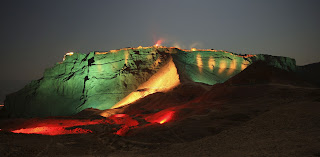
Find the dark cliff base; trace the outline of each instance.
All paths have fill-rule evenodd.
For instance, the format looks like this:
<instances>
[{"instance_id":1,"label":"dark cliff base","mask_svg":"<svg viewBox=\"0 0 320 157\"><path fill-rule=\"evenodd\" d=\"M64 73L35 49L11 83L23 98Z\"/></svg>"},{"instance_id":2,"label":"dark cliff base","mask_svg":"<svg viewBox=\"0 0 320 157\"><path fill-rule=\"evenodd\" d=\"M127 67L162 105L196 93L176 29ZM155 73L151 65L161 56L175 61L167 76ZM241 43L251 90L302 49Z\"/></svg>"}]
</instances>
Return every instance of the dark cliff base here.
<instances>
[{"instance_id":1,"label":"dark cliff base","mask_svg":"<svg viewBox=\"0 0 320 157\"><path fill-rule=\"evenodd\" d=\"M320 107L320 90L315 88L276 84L269 84L267 85L252 85L221 87L217 91L226 90L226 95L220 94L221 99L211 103L215 103L217 107L209 110L205 113L191 116L184 120L136 130L131 130L136 136L126 136L122 137L110 134L108 127L101 125L92 126L93 134L51 136L37 135L16 134L3 132L0 133L1 140L0 149L0 153L6 156L121 156L320 156L320 117L319 113ZM80 117L92 115L94 111L88 111L86 114L84 111ZM22 120L11 119L10 121L19 124ZM232 92L234 99L230 100L226 99ZM246 97L242 96L241 92L251 93ZM2 124L8 124L8 120L1 120ZM200 105L200 102L194 105Z\"/></svg>"}]
</instances>

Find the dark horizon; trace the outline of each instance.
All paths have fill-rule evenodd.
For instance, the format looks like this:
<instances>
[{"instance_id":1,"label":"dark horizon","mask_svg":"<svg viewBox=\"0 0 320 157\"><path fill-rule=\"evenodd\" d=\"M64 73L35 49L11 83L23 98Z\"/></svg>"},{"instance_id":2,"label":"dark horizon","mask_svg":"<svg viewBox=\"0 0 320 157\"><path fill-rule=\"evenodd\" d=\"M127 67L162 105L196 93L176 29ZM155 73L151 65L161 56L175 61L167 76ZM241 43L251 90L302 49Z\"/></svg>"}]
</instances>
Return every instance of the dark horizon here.
<instances>
[{"instance_id":1,"label":"dark horizon","mask_svg":"<svg viewBox=\"0 0 320 157\"><path fill-rule=\"evenodd\" d=\"M126 47L153 46L157 40L163 40L163 46L177 46L188 49L192 47L204 49L218 49L245 54L266 54L290 57L296 59L298 65L304 65L320 61L320 30L320 23L319 18L320 12L318 8L320 1L313 0L305 1L298 0L262 1L247 0L243 1L191 1L187 0L181 1L145 1L141 0L133 1L88 1L80 0L60 1L42 1L38 0L22 1L1 1L1 44L2 50L0 63L2 74L1 80L33 80L41 78L45 69L51 67L56 63L62 61L63 55L69 51L84 53L92 51L104 51Z\"/></svg>"}]
</instances>

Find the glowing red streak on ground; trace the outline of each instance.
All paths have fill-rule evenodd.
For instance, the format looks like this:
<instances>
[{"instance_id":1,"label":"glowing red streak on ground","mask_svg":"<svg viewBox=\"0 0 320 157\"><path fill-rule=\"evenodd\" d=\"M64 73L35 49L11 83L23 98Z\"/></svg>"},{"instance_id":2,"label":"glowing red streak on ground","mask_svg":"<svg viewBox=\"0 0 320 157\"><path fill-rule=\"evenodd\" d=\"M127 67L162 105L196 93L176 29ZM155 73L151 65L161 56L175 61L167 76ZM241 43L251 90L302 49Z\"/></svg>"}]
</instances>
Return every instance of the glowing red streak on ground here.
<instances>
[{"instance_id":1,"label":"glowing red streak on ground","mask_svg":"<svg viewBox=\"0 0 320 157\"><path fill-rule=\"evenodd\" d=\"M152 123L156 123L163 124L171 120L175 112L176 111L161 111L157 113L149 116L145 118L145 120Z\"/></svg>"},{"instance_id":2,"label":"glowing red streak on ground","mask_svg":"<svg viewBox=\"0 0 320 157\"><path fill-rule=\"evenodd\" d=\"M77 128L70 130L68 130L63 127L49 127L43 126L45 127L40 127L30 128L15 130L11 132L16 133L33 134L51 135L55 135L72 134L81 134L92 133L92 131L88 129Z\"/></svg>"},{"instance_id":3,"label":"glowing red streak on ground","mask_svg":"<svg viewBox=\"0 0 320 157\"><path fill-rule=\"evenodd\" d=\"M106 119L90 120L68 119L32 119L28 120L28 126L24 125L23 128L11 131L11 132L15 133L32 134L51 135L52 136L56 135L73 134L83 134L92 133L92 131L88 129L84 129L79 126L91 125L102 124L106 125L107 124L111 124L111 126L116 131L113 133L122 136L126 135L130 130L135 128L140 127L139 122L131 116L127 114L116 114L111 116ZM163 110L156 113L143 116L145 120L152 124L156 123L163 124L168 122L172 120L174 115L176 111L168 110ZM69 127L73 127L72 129Z\"/></svg>"},{"instance_id":4,"label":"glowing red streak on ground","mask_svg":"<svg viewBox=\"0 0 320 157\"><path fill-rule=\"evenodd\" d=\"M124 136L131 128L135 128L134 127L139 125L138 121L134 119L128 115L124 114L118 114L114 115L107 118L112 121L109 121L110 124L116 124L121 125L119 130L118 130L113 134L116 134L120 136Z\"/></svg>"},{"instance_id":5,"label":"glowing red streak on ground","mask_svg":"<svg viewBox=\"0 0 320 157\"><path fill-rule=\"evenodd\" d=\"M103 122L103 120L97 120L93 121L87 120L81 120L61 119L49 119L41 120L33 119L29 121L33 122L32 126L12 131L10 132L17 133L32 134L51 135L75 134L81 134L92 133L92 131L88 129L77 128L73 129L67 129L70 127L80 126L87 125L92 125L99 124Z\"/></svg>"}]
</instances>

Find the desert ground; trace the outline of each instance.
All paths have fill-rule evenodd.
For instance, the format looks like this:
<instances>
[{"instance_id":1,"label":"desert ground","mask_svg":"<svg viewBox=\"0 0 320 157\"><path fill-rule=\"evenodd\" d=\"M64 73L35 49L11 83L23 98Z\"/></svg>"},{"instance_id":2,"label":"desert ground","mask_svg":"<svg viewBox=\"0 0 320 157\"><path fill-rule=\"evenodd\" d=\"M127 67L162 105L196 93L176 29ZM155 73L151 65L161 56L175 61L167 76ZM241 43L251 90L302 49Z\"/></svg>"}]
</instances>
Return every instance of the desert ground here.
<instances>
[{"instance_id":1,"label":"desert ground","mask_svg":"<svg viewBox=\"0 0 320 157\"><path fill-rule=\"evenodd\" d=\"M1 140L0 152L5 156L320 156L320 88L268 83L270 84L238 85L220 85L214 86L204 94L206 98L200 101L196 101L179 113L176 119L162 125L158 124L130 130L126 136L113 135L110 126L101 124L84 126L91 129L94 133L86 134L74 134L53 136L29 134L17 134L6 131L0 132ZM18 127L26 121L25 119L2 119L1 127ZM80 119L84 117L99 118L92 113L98 111L84 111L80 115L68 118ZM197 113L190 114L194 108L201 105L206 106ZM155 94L148 97L156 100L159 96ZM132 105L144 103L147 99Z\"/></svg>"}]
</instances>

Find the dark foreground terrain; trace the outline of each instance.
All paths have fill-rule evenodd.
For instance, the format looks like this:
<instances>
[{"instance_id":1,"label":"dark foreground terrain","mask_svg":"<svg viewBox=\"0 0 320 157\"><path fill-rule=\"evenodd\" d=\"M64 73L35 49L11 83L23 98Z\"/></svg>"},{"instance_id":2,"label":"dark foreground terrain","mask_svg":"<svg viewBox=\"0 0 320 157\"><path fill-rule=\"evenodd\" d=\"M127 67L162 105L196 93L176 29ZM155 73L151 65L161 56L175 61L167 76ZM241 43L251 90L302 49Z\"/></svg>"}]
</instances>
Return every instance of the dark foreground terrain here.
<instances>
[{"instance_id":1,"label":"dark foreground terrain","mask_svg":"<svg viewBox=\"0 0 320 157\"><path fill-rule=\"evenodd\" d=\"M215 94L212 90L207 94L211 96L206 101L193 103L195 106L207 103L212 103L213 107L205 113L193 115L178 121L173 120L168 123L130 130L128 136L120 136L112 134L110 128L106 125L96 125L90 126L94 133L87 134L78 134L50 136L44 135L20 134L16 134L9 132L0 132L1 142L0 152L5 156L320 156L320 89L316 88L277 84L259 85L251 85L220 87L216 87L219 92ZM214 103L209 99L215 99Z\"/></svg>"},{"instance_id":2,"label":"dark foreground terrain","mask_svg":"<svg viewBox=\"0 0 320 157\"><path fill-rule=\"evenodd\" d=\"M105 122L112 119L99 116L102 111L94 109L87 109L72 117L52 117L40 119L14 119L2 118L0 122L0 152L1 156L141 156L215 156L219 157L252 156L294 156L298 157L305 156L315 157L320 156L320 88L303 81L291 74L261 65L255 65L255 67L250 67L224 83L211 86L196 83L190 84L186 83L167 93L156 93L123 108L108 110L109 115L116 115L114 122L122 118L125 122L114 123ZM80 122L82 131L91 130L85 134L46 135L32 134L21 134L13 133L11 131L38 126L48 126L52 123L68 126L70 133L77 133L70 123ZM158 122L156 118L161 113L170 113L170 117Z\"/></svg>"}]
</instances>

